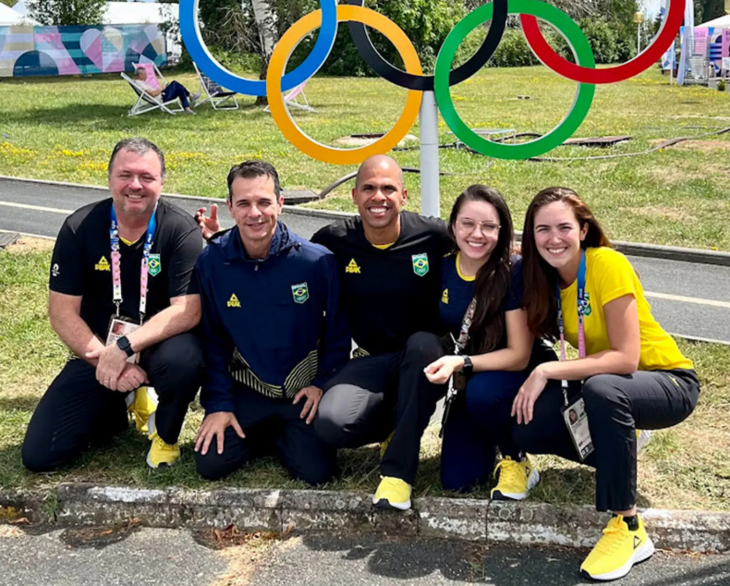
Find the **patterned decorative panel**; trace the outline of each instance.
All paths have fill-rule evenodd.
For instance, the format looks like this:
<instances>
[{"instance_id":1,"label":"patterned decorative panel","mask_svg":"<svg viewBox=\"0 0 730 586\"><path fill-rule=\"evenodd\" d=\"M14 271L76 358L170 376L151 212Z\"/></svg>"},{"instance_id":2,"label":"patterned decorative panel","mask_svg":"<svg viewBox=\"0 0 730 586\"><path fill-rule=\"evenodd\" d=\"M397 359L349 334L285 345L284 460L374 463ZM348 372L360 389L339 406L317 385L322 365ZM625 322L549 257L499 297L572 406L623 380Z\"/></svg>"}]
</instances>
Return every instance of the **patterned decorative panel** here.
<instances>
[{"instance_id":1,"label":"patterned decorative panel","mask_svg":"<svg viewBox=\"0 0 730 586\"><path fill-rule=\"evenodd\" d=\"M166 65L167 61L165 36L158 25L59 26L0 26L0 77L36 76L41 75L70 75L133 71L133 63L153 63L159 67Z\"/></svg>"}]
</instances>

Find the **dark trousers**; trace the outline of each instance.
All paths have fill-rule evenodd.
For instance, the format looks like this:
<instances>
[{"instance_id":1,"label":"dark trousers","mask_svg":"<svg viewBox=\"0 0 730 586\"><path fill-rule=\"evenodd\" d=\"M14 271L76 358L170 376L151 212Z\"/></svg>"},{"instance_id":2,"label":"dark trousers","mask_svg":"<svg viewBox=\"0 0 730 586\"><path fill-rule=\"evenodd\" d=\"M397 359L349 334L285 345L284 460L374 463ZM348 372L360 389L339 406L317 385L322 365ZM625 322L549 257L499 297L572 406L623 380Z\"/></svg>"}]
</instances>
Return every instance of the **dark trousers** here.
<instances>
[{"instance_id":1,"label":"dark trousers","mask_svg":"<svg viewBox=\"0 0 730 586\"><path fill-rule=\"evenodd\" d=\"M176 81L171 81L162 92L162 95L165 102L173 99L178 98L184 108L189 108L189 93L183 85Z\"/></svg>"},{"instance_id":2,"label":"dark trousers","mask_svg":"<svg viewBox=\"0 0 730 586\"><path fill-rule=\"evenodd\" d=\"M40 472L56 470L74 459L93 442L106 440L127 428L128 422L125 401L127 393L112 391L101 385L95 378L96 368L78 357L69 361L44 394L30 421L22 447L22 459L26 468L34 472ZM143 351L140 358L140 365L145 371L159 398L155 422L159 436L170 445L176 443L189 405L195 397L201 382L203 363L202 350L195 334L188 332L173 337Z\"/></svg>"},{"instance_id":3,"label":"dark trousers","mask_svg":"<svg viewBox=\"0 0 730 586\"><path fill-rule=\"evenodd\" d=\"M515 372L493 371L476 373L469 381L465 391L458 394L451 408L444 432L441 459L441 478L443 487L448 490L465 490L487 481L494 468L497 446L503 456L508 456L517 461L521 456L521 451L511 437L512 416L511 411L514 398L529 374L528 370Z\"/></svg>"},{"instance_id":4,"label":"dark trousers","mask_svg":"<svg viewBox=\"0 0 730 586\"><path fill-rule=\"evenodd\" d=\"M353 448L385 440L392 431L393 436L381 462L381 471L384 476L399 478L412 485L415 480L419 459L421 438L438 401L446 392L445 385L434 385L427 380L423 371L425 367L445 353L445 346L435 335L421 332L410 336L404 351L353 359L328 382L315 425L316 433L327 443L338 448Z\"/></svg>"},{"instance_id":5,"label":"dark trousers","mask_svg":"<svg viewBox=\"0 0 730 586\"><path fill-rule=\"evenodd\" d=\"M241 385L236 385L233 395L234 403L234 413L246 437L241 439L232 427L227 428L224 437L224 449L222 455L217 452L217 439L212 441L206 455L196 452L196 467L199 474L209 480L218 480L232 473L248 462L260 456L272 454L276 456L292 477L314 485L325 483L332 479L336 467L335 450L321 441L314 432L313 426L300 417L305 398L295 405L290 400L270 398Z\"/></svg>"},{"instance_id":6,"label":"dark trousers","mask_svg":"<svg viewBox=\"0 0 730 586\"><path fill-rule=\"evenodd\" d=\"M597 375L586 380L581 388L595 451L583 462L596 468L596 507L598 511L622 511L631 509L636 503L636 478L637 472L636 429L653 430L666 428L680 423L693 412L699 397L699 383L694 370L674 370L670 371L640 371L630 375ZM536 402L533 420L527 425L513 425L513 438L524 451L539 454L554 454L577 462L581 461L568 432L561 413L564 403L559 380L550 382ZM572 385L571 390L579 390L579 385Z\"/></svg>"}]
</instances>

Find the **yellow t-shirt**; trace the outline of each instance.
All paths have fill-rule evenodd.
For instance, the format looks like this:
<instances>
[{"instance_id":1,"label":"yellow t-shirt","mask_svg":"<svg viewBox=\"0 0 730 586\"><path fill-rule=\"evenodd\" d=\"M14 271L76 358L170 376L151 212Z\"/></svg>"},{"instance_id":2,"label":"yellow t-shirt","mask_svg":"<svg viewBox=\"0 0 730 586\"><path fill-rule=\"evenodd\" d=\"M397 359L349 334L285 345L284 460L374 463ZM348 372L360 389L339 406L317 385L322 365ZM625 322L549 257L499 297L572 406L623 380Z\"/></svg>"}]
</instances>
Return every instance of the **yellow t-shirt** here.
<instances>
[{"instance_id":1,"label":"yellow t-shirt","mask_svg":"<svg viewBox=\"0 0 730 586\"><path fill-rule=\"evenodd\" d=\"M673 338L667 334L652 316L650 305L646 300L641 282L629 261L624 255L610 248L587 248L586 257L586 293L588 306L584 314L585 322L586 354L590 355L610 349L604 310L604 306L615 299L628 294L636 297L640 329L641 349L639 370L652 370L693 369L693 363L683 356ZM567 288L561 291L565 336L571 345L578 348L577 280Z\"/></svg>"},{"instance_id":2,"label":"yellow t-shirt","mask_svg":"<svg viewBox=\"0 0 730 586\"><path fill-rule=\"evenodd\" d=\"M373 244L372 246L381 250L385 250L393 245L395 243L387 243L389 244L379 245Z\"/></svg>"}]
</instances>

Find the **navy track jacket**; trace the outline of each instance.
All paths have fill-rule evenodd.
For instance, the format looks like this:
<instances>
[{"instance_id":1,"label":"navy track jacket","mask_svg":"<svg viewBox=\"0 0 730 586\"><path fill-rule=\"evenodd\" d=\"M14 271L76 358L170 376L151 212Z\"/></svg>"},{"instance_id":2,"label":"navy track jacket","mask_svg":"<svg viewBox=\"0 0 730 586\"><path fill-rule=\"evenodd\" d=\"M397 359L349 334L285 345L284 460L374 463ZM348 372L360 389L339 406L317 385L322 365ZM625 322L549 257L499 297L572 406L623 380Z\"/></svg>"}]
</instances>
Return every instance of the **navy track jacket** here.
<instances>
[{"instance_id":1,"label":"navy track jacket","mask_svg":"<svg viewBox=\"0 0 730 586\"><path fill-rule=\"evenodd\" d=\"M324 247L309 242L290 232L283 223L278 222L267 259L251 259L247 257L238 229L234 228L212 239L196 263L196 285L201 295L203 342L206 364L206 377L200 401L207 413L234 411L232 397L235 380L270 397L291 399L302 388L311 384L320 388L349 358L351 339L345 313L340 309L340 286L334 255Z\"/></svg>"}]
</instances>

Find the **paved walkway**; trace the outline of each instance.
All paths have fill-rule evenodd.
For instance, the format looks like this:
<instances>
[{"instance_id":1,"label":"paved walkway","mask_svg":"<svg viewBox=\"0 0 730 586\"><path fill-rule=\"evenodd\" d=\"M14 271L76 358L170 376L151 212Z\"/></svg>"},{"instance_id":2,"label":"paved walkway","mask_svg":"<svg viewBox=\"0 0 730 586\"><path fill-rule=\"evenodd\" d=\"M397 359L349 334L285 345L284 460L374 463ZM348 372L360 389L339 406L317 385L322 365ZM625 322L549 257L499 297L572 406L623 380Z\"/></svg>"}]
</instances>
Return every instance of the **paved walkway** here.
<instances>
[{"instance_id":1,"label":"paved walkway","mask_svg":"<svg viewBox=\"0 0 730 586\"><path fill-rule=\"evenodd\" d=\"M675 334L721 341L730 344L730 267L690 263L642 257L629 257L639 272L655 316L665 329ZM78 207L105 197L106 192L62 186L52 186L0 179L0 230L9 230L50 237L55 237L65 217ZM285 213L282 218L292 230L305 237L310 237L317 229L331 220L307 217ZM200 204L196 200L176 199L175 203L192 213ZM221 208L224 226L232 225L228 212Z\"/></svg>"},{"instance_id":2,"label":"paved walkway","mask_svg":"<svg viewBox=\"0 0 730 586\"><path fill-rule=\"evenodd\" d=\"M15 527L0 525L0 586L98 586L153 584L157 586L343 586L464 585L477 583L495 586L589 586L577 571L586 551L570 549L514 547L490 547L466 542L391 538L383 536L348 537L317 535L290 538L284 541L246 540L244 544L221 550L212 549L202 544L210 541L182 530L142 529L128 533L81 529L30 535ZM635 568L629 576L621 581L621 586L724 586L730 583L730 556L689 556L658 553L650 561Z\"/></svg>"}]
</instances>

